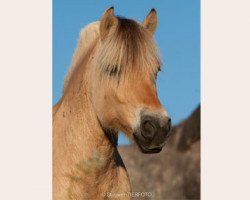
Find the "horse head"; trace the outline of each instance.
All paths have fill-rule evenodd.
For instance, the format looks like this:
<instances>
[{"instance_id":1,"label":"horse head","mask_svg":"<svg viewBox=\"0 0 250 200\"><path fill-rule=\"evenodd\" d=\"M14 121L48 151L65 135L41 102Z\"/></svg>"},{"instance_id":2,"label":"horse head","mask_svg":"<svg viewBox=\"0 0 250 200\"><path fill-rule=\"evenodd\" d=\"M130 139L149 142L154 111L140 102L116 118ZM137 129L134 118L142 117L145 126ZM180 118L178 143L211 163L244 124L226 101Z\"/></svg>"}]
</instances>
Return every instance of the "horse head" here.
<instances>
[{"instance_id":1,"label":"horse head","mask_svg":"<svg viewBox=\"0 0 250 200\"><path fill-rule=\"evenodd\" d=\"M157 74L160 70L161 63L153 36L157 26L157 13L153 8L142 23L129 19L121 18L114 15L114 10L111 6L103 15L100 22L98 47L95 54L92 58L94 64L90 72L91 98L92 104L99 121L104 128L117 132L119 130L123 132L130 138L134 139L137 144L143 153L155 153L160 152L166 141L169 135L171 126L171 120L166 111L161 104L158 98L157 93L156 82Z\"/></svg>"}]
</instances>

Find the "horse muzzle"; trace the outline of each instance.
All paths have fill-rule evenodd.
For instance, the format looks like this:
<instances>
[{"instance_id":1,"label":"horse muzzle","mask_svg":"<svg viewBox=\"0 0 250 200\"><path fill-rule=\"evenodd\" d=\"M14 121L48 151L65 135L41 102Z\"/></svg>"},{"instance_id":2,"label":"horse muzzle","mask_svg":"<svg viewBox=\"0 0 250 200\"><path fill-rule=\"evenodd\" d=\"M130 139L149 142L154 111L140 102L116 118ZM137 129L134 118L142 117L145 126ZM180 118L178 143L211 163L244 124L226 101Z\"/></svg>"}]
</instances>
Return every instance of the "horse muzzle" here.
<instances>
[{"instance_id":1,"label":"horse muzzle","mask_svg":"<svg viewBox=\"0 0 250 200\"><path fill-rule=\"evenodd\" d=\"M137 144L142 152L145 153L159 153L162 149L165 144L166 141L170 134L171 126L171 119L168 117L158 117L147 115L146 116L142 116L141 121L140 127L134 133L134 139Z\"/></svg>"}]
</instances>

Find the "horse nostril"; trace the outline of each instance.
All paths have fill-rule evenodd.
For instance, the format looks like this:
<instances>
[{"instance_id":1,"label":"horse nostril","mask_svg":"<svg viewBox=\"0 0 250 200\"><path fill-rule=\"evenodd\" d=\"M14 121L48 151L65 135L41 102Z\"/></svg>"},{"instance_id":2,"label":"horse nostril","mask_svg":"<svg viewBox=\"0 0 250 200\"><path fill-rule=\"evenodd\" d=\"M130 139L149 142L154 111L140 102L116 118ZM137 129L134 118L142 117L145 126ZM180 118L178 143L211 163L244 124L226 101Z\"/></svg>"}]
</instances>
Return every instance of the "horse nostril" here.
<instances>
[{"instance_id":1,"label":"horse nostril","mask_svg":"<svg viewBox=\"0 0 250 200\"><path fill-rule=\"evenodd\" d=\"M153 124L149 121L145 121L144 124L144 129L147 130L152 131L154 128Z\"/></svg>"},{"instance_id":2,"label":"horse nostril","mask_svg":"<svg viewBox=\"0 0 250 200\"><path fill-rule=\"evenodd\" d=\"M172 122L171 124L171 118L168 118L167 122L165 126L165 129L168 131L170 131L171 127Z\"/></svg>"},{"instance_id":3,"label":"horse nostril","mask_svg":"<svg viewBox=\"0 0 250 200\"><path fill-rule=\"evenodd\" d=\"M153 122L152 122L148 120L144 122L142 126L142 135L147 139L151 139L153 138L156 131L156 127L154 126Z\"/></svg>"}]
</instances>

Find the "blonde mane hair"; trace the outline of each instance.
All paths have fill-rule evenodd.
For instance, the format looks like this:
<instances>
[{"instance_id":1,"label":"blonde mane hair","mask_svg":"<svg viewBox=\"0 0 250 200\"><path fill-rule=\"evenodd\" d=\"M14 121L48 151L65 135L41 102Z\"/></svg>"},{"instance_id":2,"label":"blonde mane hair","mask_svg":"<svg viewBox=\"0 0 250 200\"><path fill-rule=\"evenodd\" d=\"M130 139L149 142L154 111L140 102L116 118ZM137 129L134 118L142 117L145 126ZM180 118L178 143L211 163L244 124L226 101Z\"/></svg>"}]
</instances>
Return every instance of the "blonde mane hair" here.
<instances>
[{"instance_id":1,"label":"blonde mane hair","mask_svg":"<svg viewBox=\"0 0 250 200\"><path fill-rule=\"evenodd\" d=\"M103 42L103 44L99 50L98 60L97 60L101 70L103 71L116 72L116 74L130 72L128 73L134 72L132 73L147 71L156 72L161 62L159 57L158 50L152 36L142 25L135 21L130 19L121 18L117 17L118 21L117 25L109 35Z\"/></svg>"},{"instance_id":2,"label":"blonde mane hair","mask_svg":"<svg viewBox=\"0 0 250 200\"><path fill-rule=\"evenodd\" d=\"M84 58L87 53L89 48L90 48L92 43L99 37L99 28L100 22L98 21L91 23L85 27L81 30L79 38L78 43L73 56L71 65L67 74L64 80L63 90L63 94L64 93L73 75L77 68Z\"/></svg>"},{"instance_id":3,"label":"blonde mane hair","mask_svg":"<svg viewBox=\"0 0 250 200\"><path fill-rule=\"evenodd\" d=\"M113 75L119 75L120 72L138 74L135 72L142 73L147 70L149 71L154 75L159 69L161 62L159 57L158 50L152 36L142 25L133 20L118 17L118 22L109 35L102 43L103 43L98 51L97 61L100 72L105 71ZM63 93L64 93L74 73L81 62L83 60L91 45L96 39L101 37L99 33L100 22L98 21L90 24L81 30L79 39L78 44L72 59L72 63L64 81Z\"/></svg>"}]
</instances>

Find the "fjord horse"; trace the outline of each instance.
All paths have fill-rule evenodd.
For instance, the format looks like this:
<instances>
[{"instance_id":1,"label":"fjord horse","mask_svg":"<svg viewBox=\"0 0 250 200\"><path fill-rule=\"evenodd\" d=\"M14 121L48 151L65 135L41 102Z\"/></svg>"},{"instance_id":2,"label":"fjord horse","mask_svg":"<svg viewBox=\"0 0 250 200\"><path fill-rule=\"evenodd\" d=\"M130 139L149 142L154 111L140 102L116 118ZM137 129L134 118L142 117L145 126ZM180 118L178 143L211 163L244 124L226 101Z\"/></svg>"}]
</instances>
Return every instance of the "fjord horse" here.
<instances>
[{"instance_id":1,"label":"fjord horse","mask_svg":"<svg viewBox=\"0 0 250 200\"><path fill-rule=\"evenodd\" d=\"M127 19L114 16L113 6L102 15L101 21L90 24L81 31L78 45L75 51L70 69L65 79L62 98L53 108L53 200L84 199L112 199L109 194L120 195L119 199L132 199L128 194L131 190L127 173L117 149L118 130L124 132L129 138L133 139L143 153L155 153L160 152L169 134L171 123L170 119L161 104L157 96L156 85L156 77L160 67L160 61L153 37L157 24L157 14L153 8L142 23Z\"/></svg>"}]
</instances>

